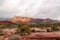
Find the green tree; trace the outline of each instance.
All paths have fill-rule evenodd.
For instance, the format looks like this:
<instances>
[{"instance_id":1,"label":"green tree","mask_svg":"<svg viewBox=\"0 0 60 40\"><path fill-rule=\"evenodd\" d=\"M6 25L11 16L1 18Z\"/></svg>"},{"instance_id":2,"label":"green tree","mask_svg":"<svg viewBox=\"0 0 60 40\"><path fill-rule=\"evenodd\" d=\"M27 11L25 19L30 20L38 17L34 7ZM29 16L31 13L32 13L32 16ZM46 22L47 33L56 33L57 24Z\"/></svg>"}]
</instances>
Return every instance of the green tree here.
<instances>
[{"instance_id":1,"label":"green tree","mask_svg":"<svg viewBox=\"0 0 60 40\"><path fill-rule=\"evenodd\" d=\"M30 34L30 29L28 25L25 25L21 26L19 29L18 27L17 33L22 34L20 35L25 34L27 34L25 33Z\"/></svg>"}]
</instances>

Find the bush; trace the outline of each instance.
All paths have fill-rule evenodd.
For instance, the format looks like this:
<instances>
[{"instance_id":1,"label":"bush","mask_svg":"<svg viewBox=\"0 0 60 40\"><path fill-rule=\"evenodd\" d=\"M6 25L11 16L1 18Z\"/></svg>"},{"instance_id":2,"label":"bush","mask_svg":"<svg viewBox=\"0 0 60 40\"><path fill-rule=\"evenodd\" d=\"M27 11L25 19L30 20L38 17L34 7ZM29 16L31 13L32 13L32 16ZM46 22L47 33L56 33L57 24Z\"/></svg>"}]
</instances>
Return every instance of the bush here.
<instances>
[{"instance_id":1,"label":"bush","mask_svg":"<svg viewBox=\"0 0 60 40\"><path fill-rule=\"evenodd\" d=\"M51 29L46 29L47 32L52 32Z\"/></svg>"},{"instance_id":2,"label":"bush","mask_svg":"<svg viewBox=\"0 0 60 40\"><path fill-rule=\"evenodd\" d=\"M3 34L3 30L1 28L0 30L0 36L4 35Z\"/></svg>"},{"instance_id":3,"label":"bush","mask_svg":"<svg viewBox=\"0 0 60 40\"><path fill-rule=\"evenodd\" d=\"M54 26L50 28L52 29L50 30L54 31L58 31L60 29L56 26Z\"/></svg>"},{"instance_id":4,"label":"bush","mask_svg":"<svg viewBox=\"0 0 60 40\"><path fill-rule=\"evenodd\" d=\"M20 40L20 38L16 36L13 36L8 39L10 40Z\"/></svg>"},{"instance_id":5,"label":"bush","mask_svg":"<svg viewBox=\"0 0 60 40\"><path fill-rule=\"evenodd\" d=\"M23 27L18 28L17 33L22 34L20 35L24 34L22 35L26 34L30 34L30 27L26 25L21 26Z\"/></svg>"}]
</instances>

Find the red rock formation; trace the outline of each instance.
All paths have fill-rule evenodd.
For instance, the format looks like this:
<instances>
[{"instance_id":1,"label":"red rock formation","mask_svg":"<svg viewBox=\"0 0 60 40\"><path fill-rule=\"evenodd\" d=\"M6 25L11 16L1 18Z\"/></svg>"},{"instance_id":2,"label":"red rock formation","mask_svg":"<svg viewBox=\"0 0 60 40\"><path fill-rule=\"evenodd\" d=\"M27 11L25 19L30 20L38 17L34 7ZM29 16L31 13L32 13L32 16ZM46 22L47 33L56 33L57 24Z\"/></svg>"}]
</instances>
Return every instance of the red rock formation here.
<instances>
[{"instance_id":1,"label":"red rock formation","mask_svg":"<svg viewBox=\"0 0 60 40\"><path fill-rule=\"evenodd\" d=\"M12 22L18 22L23 23L21 22L25 23L29 23L31 20L31 18L23 17L18 16L14 16L12 20Z\"/></svg>"},{"instance_id":2,"label":"red rock formation","mask_svg":"<svg viewBox=\"0 0 60 40\"><path fill-rule=\"evenodd\" d=\"M3 20L5 21L0 21L0 25L6 25L7 24L14 25L14 22L9 21L7 20Z\"/></svg>"},{"instance_id":3,"label":"red rock formation","mask_svg":"<svg viewBox=\"0 0 60 40\"><path fill-rule=\"evenodd\" d=\"M19 23L23 23L28 24L32 23L33 24L40 24L49 23L53 23L51 22L55 23L53 22L54 20L49 19L51 18L44 19L34 18L22 17L18 16L14 16L12 20L12 22Z\"/></svg>"}]
</instances>

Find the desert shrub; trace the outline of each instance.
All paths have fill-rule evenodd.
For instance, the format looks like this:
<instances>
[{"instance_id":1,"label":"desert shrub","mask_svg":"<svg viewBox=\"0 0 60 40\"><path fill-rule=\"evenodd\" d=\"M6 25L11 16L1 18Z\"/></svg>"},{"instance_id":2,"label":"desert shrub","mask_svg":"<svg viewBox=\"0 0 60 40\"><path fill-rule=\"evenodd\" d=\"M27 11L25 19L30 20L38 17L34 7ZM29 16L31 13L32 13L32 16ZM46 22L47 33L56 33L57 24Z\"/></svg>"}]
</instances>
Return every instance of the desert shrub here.
<instances>
[{"instance_id":1,"label":"desert shrub","mask_svg":"<svg viewBox=\"0 0 60 40\"><path fill-rule=\"evenodd\" d=\"M21 26L23 27L18 28L17 33L22 35L23 34L30 34L30 27L26 25Z\"/></svg>"},{"instance_id":2,"label":"desert shrub","mask_svg":"<svg viewBox=\"0 0 60 40\"><path fill-rule=\"evenodd\" d=\"M20 38L16 36L13 36L8 39L10 40L20 40Z\"/></svg>"},{"instance_id":3,"label":"desert shrub","mask_svg":"<svg viewBox=\"0 0 60 40\"><path fill-rule=\"evenodd\" d=\"M0 30L0 36L4 35L3 34L3 30L1 28Z\"/></svg>"}]
</instances>

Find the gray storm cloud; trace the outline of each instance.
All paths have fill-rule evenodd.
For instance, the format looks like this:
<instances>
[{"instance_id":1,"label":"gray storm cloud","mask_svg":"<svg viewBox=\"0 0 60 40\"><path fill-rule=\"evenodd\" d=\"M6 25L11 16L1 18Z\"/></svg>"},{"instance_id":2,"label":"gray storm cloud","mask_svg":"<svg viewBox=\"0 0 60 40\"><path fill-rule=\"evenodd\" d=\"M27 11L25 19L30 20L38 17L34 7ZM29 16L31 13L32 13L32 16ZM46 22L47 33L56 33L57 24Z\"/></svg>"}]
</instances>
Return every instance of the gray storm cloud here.
<instances>
[{"instance_id":1,"label":"gray storm cloud","mask_svg":"<svg viewBox=\"0 0 60 40\"><path fill-rule=\"evenodd\" d=\"M21 16L29 17L38 18L48 18L59 19L60 21L60 0L0 0L0 17L11 17L16 15Z\"/></svg>"}]
</instances>

